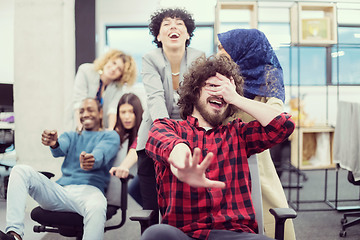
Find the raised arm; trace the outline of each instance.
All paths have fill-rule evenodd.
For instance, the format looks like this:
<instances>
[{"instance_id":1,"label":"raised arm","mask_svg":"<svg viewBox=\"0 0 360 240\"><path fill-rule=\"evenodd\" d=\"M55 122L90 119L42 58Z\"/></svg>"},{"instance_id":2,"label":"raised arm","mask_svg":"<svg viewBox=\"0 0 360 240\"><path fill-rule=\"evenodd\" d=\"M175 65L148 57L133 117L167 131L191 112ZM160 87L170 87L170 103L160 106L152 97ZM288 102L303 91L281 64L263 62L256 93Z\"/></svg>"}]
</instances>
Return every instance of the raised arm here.
<instances>
[{"instance_id":1,"label":"raised arm","mask_svg":"<svg viewBox=\"0 0 360 240\"><path fill-rule=\"evenodd\" d=\"M266 126L277 116L281 113L281 110L272 106L240 96L236 91L235 85L233 80L226 77L218 73L217 73L215 77L212 77L207 80L206 83L205 89L215 96L222 97L226 103L231 104L244 111L252 116L260 122L262 126Z\"/></svg>"},{"instance_id":2,"label":"raised arm","mask_svg":"<svg viewBox=\"0 0 360 240\"><path fill-rule=\"evenodd\" d=\"M126 156L119 166L115 167L112 167L109 172L110 174L115 176L119 178L124 178L128 177L130 168L137 162L138 157L135 148L131 148Z\"/></svg>"}]
</instances>

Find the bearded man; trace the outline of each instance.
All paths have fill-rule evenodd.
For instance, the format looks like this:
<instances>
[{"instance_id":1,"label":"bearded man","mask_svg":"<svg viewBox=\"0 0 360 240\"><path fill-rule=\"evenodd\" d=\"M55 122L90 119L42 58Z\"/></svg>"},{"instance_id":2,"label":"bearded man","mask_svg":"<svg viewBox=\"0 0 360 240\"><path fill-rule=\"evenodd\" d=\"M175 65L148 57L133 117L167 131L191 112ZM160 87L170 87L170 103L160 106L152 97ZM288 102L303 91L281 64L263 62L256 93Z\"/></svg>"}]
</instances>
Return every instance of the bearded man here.
<instances>
[{"instance_id":1,"label":"bearded man","mask_svg":"<svg viewBox=\"0 0 360 240\"><path fill-rule=\"evenodd\" d=\"M293 132L295 125L289 114L283 113L271 106L241 96L243 79L239 74L238 66L226 56L213 56L209 58L201 58L189 69L179 90L180 97L179 104L183 121L176 121L168 118L158 119L153 123L146 146L146 152L154 160L157 180L158 201L162 218L162 224L150 226L143 234L141 240L174 239L180 240L201 239L270 239L265 236L257 234L257 224L251 198L251 181L247 157L263 151L283 141ZM222 126L223 121L239 109L252 115L257 120L247 123L237 119Z\"/></svg>"}]
</instances>

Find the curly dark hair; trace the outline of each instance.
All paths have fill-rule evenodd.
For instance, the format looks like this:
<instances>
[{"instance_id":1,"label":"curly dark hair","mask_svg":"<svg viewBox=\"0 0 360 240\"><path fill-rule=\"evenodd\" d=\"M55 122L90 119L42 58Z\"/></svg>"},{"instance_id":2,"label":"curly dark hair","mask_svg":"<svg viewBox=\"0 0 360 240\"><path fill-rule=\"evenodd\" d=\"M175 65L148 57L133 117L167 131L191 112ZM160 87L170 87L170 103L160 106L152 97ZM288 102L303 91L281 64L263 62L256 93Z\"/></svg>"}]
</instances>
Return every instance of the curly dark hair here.
<instances>
[{"instance_id":1,"label":"curly dark hair","mask_svg":"<svg viewBox=\"0 0 360 240\"><path fill-rule=\"evenodd\" d=\"M177 8L169 8L165 9L160 9L153 13L150 18L149 30L152 35L154 36L154 40L152 41L157 45L158 49L162 47L162 43L157 40L157 37L159 33L162 21L166 18L170 17L171 18L178 18L184 21L187 31L189 35L189 39L186 41L185 46L189 46L191 38L192 38L194 30L195 30L195 22L192 16L192 14L188 13L185 9Z\"/></svg>"},{"instance_id":2,"label":"curly dark hair","mask_svg":"<svg viewBox=\"0 0 360 240\"><path fill-rule=\"evenodd\" d=\"M226 56L223 55L219 56L211 56L207 58L203 56L198 58L191 66L186 74L184 74L184 79L178 91L180 96L178 103L180 110L181 118L185 120L188 116L192 114L195 106L200 96L200 91L205 85L206 80L215 75L219 73L229 78L233 77L236 87L236 92L242 96L243 96L243 85L244 79L239 73L239 69L238 65ZM233 115L237 109L234 105L229 105L229 110L226 117Z\"/></svg>"}]
</instances>

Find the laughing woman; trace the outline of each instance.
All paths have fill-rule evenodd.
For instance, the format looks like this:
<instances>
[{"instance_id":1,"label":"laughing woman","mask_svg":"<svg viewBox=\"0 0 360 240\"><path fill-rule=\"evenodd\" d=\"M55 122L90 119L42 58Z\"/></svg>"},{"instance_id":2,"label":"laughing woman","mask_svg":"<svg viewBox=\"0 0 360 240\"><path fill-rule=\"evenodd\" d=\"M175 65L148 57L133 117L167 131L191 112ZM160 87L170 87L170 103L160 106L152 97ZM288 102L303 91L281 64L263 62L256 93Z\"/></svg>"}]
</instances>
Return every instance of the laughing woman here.
<instances>
[{"instance_id":1,"label":"laughing woman","mask_svg":"<svg viewBox=\"0 0 360 240\"><path fill-rule=\"evenodd\" d=\"M93 63L85 63L79 66L75 79L73 90L73 101L74 121L79 131L82 127L78 118L78 110L82 101L86 98L95 98L102 104L103 110L103 127L107 129L113 129L116 121L116 107L120 98L123 93L123 89L124 85L132 86L136 78L136 65L134 59L130 56L121 51L113 49L109 51L99 58L95 59Z\"/></svg>"},{"instance_id":2,"label":"laughing woman","mask_svg":"<svg viewBox=\"0 0 360 240\"><path fill-rule=\"evenodd\" d=\"M205 53L188 47L195 28L194 18L186 10L174 8L176 9L161 9L155 12L151 17L149 27L150 32L154 38L154 42L158 48L151 51L144 56L142 62L142 77L147 96L147 109L144 113L142 123L139 130L137 149L138 157L138 174L140 181L140 186L144 209L156 210L157 215L158 213L158 208L154 167L153 162L145 153L145 145L148 138L148 133L152 123L155 119L167 117L180 120L179 108L177 104L179 96L177 92L179 85L183 80L183 75L193 61ZM158 223L158 215L151 222Z\"/></svg>"}]
</instances>

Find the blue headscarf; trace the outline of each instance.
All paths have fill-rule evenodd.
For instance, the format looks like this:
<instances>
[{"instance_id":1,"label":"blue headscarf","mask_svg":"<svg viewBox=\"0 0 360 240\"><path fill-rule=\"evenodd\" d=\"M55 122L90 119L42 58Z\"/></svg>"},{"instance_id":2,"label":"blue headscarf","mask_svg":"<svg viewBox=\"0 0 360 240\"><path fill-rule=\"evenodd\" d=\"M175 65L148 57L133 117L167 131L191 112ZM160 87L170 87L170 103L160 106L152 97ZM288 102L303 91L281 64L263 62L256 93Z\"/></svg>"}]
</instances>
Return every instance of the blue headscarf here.
<instances>
[{"instance_id":1,"label":"blue headscarf","mask_svg":"<svg viewBox=\"0 0 360 240\"><path fill-rule=\"evenodd\" d=\"M256 29L235 29L227 32L218 34L219 41L225 50L231 57L233 61L237 63L240 68L241 75L245 78L244 85L244 96L253 100L255 96L270 97L275 97L282 100L284 103L285 97L282 68L272 47L268 41L264 33Z\"/></svg>"}]
</instances>

